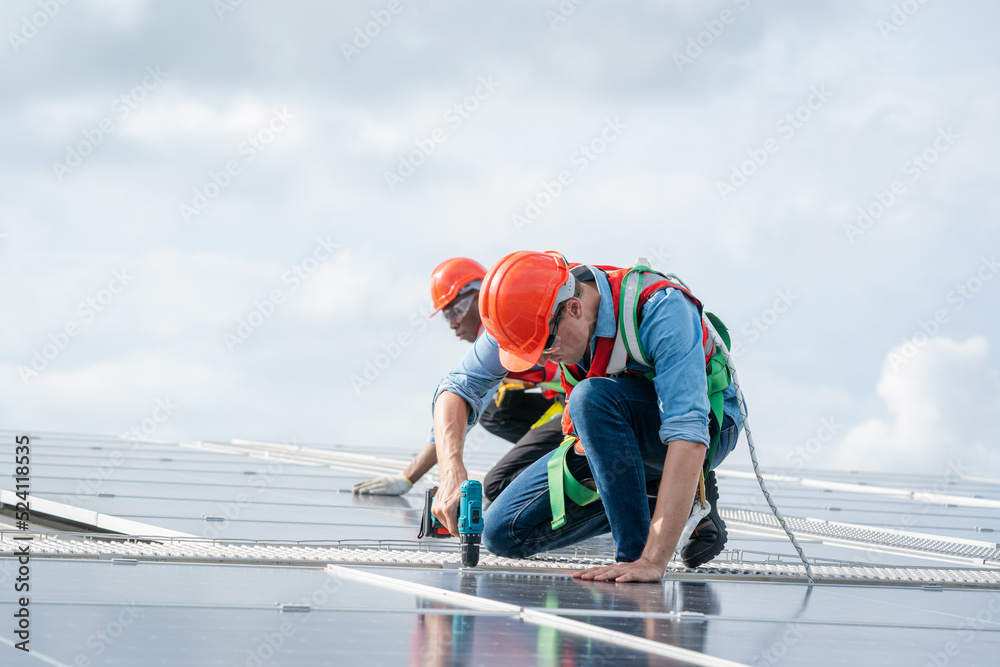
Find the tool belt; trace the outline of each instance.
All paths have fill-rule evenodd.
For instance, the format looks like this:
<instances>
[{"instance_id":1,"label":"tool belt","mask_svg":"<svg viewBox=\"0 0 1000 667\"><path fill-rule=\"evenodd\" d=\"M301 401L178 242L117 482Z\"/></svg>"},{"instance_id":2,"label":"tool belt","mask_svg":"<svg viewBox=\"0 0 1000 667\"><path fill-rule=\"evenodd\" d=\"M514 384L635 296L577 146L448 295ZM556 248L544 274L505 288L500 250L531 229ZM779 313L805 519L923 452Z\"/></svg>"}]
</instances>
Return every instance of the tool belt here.
<instances>
[{"instance_id":1,"label":"tool belt","mask_svg":"<svg viewBox=\"0 0 1000 667\"><path fill-rule=\"evenodd\" d=\"M494 402L499 409L506 409L515 407L521 403L526 390L535 386L534 384L522 380L514 379L504 379L499 386L497 390Z\"/></svg>"}]
</instances>

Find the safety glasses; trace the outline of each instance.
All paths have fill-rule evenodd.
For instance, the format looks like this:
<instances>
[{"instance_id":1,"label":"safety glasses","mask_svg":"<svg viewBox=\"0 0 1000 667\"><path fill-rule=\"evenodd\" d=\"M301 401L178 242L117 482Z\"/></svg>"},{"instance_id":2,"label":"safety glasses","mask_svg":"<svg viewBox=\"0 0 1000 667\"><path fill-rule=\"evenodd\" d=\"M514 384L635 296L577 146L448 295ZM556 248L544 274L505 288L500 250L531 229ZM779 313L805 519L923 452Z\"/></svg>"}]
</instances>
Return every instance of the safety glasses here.
<instances>
[{"instance_id":1,"label":"safety glasses","mask_svg":"<svg viewBox=\"0 0 1000 667\"><path fill-rule=\"evenodd\" d=\"M441 310L442 313L449 323L453 325L457 324L463 319L470 309L473 300L479 293L474 291L462 297L457 299Z\"/></svg>"},{"instance_id":2,"label":"safety glasses","mask_svg":"<svg viewBox=\"0 0 1000 667\"><path fill-rule=\"evenodd\" d=\"M543 350L543 354L550 354L558 350L561 345L561 340L558 334L558 329L565 304L561 304L558 309L550 324L551 329Z\"/></svg>"}]
</instances>

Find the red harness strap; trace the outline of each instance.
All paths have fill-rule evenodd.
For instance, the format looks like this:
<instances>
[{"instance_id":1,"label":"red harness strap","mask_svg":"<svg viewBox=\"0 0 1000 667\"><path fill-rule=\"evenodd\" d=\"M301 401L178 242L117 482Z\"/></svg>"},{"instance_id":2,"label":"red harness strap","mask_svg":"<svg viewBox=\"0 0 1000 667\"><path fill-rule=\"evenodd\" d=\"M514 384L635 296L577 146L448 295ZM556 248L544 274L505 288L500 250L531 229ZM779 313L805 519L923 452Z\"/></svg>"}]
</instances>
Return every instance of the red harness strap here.
<instances>
[{"instance_id":1,"label":"red harness strap","mask_svg":"<svg viewBox=\"0 0 1000 667\"><path fill-rule=\"evenodd\" d=\"M570 384L564 373L561 382L568 401L574 385L583 379L595 377L606 377L619 325L619 309L621 285L625 277L631 269L618 268L607 266L597 266L606 273L611 289L611 294L615 319L615 335L608 337L598 337L589 370L585 375L578 365L566 366L566 370L571 374L576 382ZM663 289L673 288L679 291L696 306L700 316L703 311L703 304L685 287L665 279L660 279L643 288L638 299L638 307L640 311L648 299L656 292ZM704 322L702 322L702 345L706 348L705 357L706 365L714 352L714 342ZM563 412L562 425L564 434L569 435L575 433L568 408ZM643 371L633 371L626 369L627 373L643 374Z\"/></svg>"},{"instance_id":2,"label":"red harness strap","mask_svg":"<svg viewBox=\"0 0 1000 667\"><path fill-rule=\"evenodd\" d=\"M547 362L543 368L535 368L520 372L508 372L507 377L513 379L521 380L534 385L540 385L543 383L554 382L560 371L558 364L551 362ZM549 388L541 387L542 395L547 399L553 399L560 395L558 391Z\"/></svg>"}]
</instances>

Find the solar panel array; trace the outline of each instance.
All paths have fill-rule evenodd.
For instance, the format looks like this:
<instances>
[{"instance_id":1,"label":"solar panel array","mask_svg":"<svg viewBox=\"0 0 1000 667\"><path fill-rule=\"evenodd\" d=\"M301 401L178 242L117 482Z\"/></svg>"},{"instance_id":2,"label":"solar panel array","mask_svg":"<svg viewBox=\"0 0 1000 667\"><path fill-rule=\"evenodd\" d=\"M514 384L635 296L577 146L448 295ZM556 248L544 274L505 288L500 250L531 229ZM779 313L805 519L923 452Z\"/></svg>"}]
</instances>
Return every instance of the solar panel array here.
<instances>
[{"instance_id":1,"label":"solar panel array","mask_svg":"<svg viewBox=\"0 0 1000 667\"><path fill-rule=\"evenodd\" d=\"M33 525L47 537L33 541L30 655L12 648L16 638L0 624L3 665L315 665L798 664L994 664L1000 647L1000 591L995 528L1000 530L1000 483L942 472L941 477L774 470L770 489L795 528L823 583L803 584L796 554L772 523L752 475L728 461L720 473L721 504L730 529L728 549L716 563L690 572L675 567L661 584L621 585L573 581L571 563L595 562L613 553L607 535L548 557L546 563L491 561L487 554L481 569L458 568L454 544L415 542L424 485L399 498L353 496L353 482L403 466L416 449L403 447L377 450L267 443L193 443L143 442L85 435L39 434L32 436L32 507L75 522L59 532ZM15 610L12 518L7 510L0 518L0 616L10 619ZM469 467L485 471L498 453L487 444L471 453ZM87 522L147 540L78 535ZM13 461L13 433L0 433L0 462ZM0 479L6 505L15 480Z\"/></svg>"}]
</instances>

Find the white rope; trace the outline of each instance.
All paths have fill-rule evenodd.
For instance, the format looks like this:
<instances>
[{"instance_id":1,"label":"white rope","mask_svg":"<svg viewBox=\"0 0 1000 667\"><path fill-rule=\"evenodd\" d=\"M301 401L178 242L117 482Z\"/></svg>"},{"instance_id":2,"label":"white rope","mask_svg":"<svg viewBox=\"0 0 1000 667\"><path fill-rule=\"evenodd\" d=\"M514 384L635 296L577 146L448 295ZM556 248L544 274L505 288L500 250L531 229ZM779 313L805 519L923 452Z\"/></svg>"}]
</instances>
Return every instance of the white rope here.
<instances>
[{"instance_id":1,"label":"white rope","mask_svg":"<svg viewBox=\"0 0 1000 667\"><path fill-rule=\"evenodd\" d=\"M814 583L813 572L801 546L771 497L760 472L747 413L736 369L729 351L722 339L707 316L703 316L704 322L722 351L729 365L741 415L754 471L764 497L777 520L794 547L804 565L809 583Z\"/></svg>"}]
</instances>

